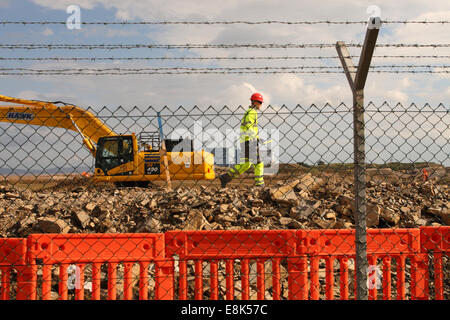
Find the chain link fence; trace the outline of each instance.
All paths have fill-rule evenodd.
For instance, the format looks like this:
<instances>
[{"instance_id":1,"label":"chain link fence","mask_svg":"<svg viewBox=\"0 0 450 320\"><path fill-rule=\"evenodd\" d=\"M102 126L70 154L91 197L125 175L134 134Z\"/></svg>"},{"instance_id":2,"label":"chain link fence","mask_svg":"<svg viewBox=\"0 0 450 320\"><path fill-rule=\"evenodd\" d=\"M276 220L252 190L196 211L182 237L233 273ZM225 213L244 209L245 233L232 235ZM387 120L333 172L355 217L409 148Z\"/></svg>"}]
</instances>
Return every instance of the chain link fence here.
<instances>
[{"instance_id":1,"label":"chain link fence","mask_svg":"<svg viewBox=\"0 0 450 320\"><path fill-rule=\"evenodd\" d=\"M218 177L242 163L239 127L248 107L112 107L77 109L69 105L54 103L57 108L7 105L0 108L0 179L0 250L1 298L78 299L355 299L353 108L345 103L303 106L263 106L258 115L260 161L264 163L264 188L255 187L255 172L251 166L223 189ZM365 106L366 193L368 278L369 299L449 299L448 229L450 213L449 195L450 114L446 105L371 104Z\"/></svg>"}]
</instances>

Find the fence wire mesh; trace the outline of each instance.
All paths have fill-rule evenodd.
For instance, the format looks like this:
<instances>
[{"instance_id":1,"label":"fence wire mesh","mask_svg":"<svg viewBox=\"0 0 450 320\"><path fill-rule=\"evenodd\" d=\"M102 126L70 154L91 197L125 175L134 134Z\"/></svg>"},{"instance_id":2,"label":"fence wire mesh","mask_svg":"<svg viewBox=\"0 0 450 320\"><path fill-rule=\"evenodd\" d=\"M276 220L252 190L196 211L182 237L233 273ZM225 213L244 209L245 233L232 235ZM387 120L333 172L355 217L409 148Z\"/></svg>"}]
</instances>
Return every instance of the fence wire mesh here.
<instances>
[{"instance_id":1,"label":"fence wire mesh","mask_svg":"<svg viewBox=\"0 0 450 320\"><path fill-rule=\"evenodd\" d=\"M0 205L0 299L355 299L353 105L265 106L258 112L259 159L252 161L240 141L240 127L249 107L109 107L84 109L57 102L41 106L8 105L0 107ZM448 299L450 291L449 260L449 194L450 114L447 106L384 104L368 103L365 108L365 147L366 171L368 286L370 299ZM219 176L234 172L233 179L223 188Z\"/></svg>"}]
</instances>

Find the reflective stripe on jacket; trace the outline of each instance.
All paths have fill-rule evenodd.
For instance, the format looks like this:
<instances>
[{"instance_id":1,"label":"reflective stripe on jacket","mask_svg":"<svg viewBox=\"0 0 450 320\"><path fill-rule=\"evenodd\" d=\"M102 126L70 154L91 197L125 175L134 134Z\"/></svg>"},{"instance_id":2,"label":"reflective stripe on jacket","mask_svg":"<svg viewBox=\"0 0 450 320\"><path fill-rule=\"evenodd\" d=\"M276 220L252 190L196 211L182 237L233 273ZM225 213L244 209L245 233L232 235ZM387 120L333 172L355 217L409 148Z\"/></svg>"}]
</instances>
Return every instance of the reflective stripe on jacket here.
<instances>
[{"instance_id":1,"label":"reflective stripe on jacket","mask_svg":"<svg viewBox=\"0 0 450 320\"><path fill-rule=\"evenodd\" d=\"M257 112L254 108L250 106L241 121L240 132L240 142L250 141L258 138L257 117Z\"/></svg>"}]
</instances>

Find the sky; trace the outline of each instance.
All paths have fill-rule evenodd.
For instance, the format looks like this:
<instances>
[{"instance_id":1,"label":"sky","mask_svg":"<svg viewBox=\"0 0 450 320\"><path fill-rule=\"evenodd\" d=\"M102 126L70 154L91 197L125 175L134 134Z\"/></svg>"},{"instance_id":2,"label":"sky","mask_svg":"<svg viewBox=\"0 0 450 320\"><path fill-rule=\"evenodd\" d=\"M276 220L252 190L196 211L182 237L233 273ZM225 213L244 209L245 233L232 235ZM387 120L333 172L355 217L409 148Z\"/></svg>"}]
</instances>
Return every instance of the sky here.
<instances>
[{"instance_id":1,"label":"sky","mask_svg":"<svg viewBox=\"0 0 450 320\"><path fill-rule=\"evenodd\" d=\"M262 93L268 110L292 110L299 105L307 111L312 105L321 106L328 104L336 107L343 103L351 108L352 94L344 73L331 74L245 74L92 76L88 75L66 76L0 76L0 94L20 98L66 102L97 111L106 106L110 109L140 107L168 108L177 111L182 105L184 110L205 110L212 105L217 111L226 106L231 110L248 106L250 95L256 91ZM157 0L140 1L126 0L34 0L24 1L0 0L0 21L66 21L72 14L66 10L71 5L79 5L81 22L113 21L268 21L365 21L374 13L378 13L382 20L450 20L450 3L444 0L428 1L419 0L401 1L328 0L278 1L261 0L193 1ZM64 24L50 25L0 25L0 42L4 44L251 44L322 43L333 44L337 41L356 44L363 42L367 26L362 24L322 24L300 25L272 24L250 25L242 24L222 25L82 25L80 29L70 29ZM408 108L412 104L420 108L426 104L445 112L450 106L450 74L398 74L373 72L368 75L365 90L365 101L380 107L384 102L394 109ZM181 49L71 50L16 50L0 49L0 57L246 57L269 56L337 56L334 47L319 49ZM35 69L86 68L223 67L262 67L341 66L338 59L322 60L265 60L217 61L168 60L126 61L120 60L96 62L82 61L0 61L0 68L28 68ZM447 144L450 135L448 113L431 119L408 117L407 124L398 125L399 115L385 115L381 118L371 117L366 126L373 131L374 146L391 133L386 128L402 130L405 139L421 130ZM449 24L387 24L381 26L377 43L403 43L448 44ZM450 55L449 48L379 48L375 49L374 55ZM374 58L371 65L448 65L449 59ZM438 160L448 158L448 147L424 157L432 158L439 153ZM299 125L297 132L310 131L310 120ZM384 156L375 155L371 158L385 161L396 156L389 152ZM338 130L340 124L351 130L350 123L333 124L327 132ZM351 55L359 55L361 48L349 47ZM313 152L322 142L318 141L316 145L310 146ZM323 153L314 155L314 159L325 157ZM281 134L288 135L291 125ZM271 124L267 117L261 121Z\"/></svg>"}]
</instances>

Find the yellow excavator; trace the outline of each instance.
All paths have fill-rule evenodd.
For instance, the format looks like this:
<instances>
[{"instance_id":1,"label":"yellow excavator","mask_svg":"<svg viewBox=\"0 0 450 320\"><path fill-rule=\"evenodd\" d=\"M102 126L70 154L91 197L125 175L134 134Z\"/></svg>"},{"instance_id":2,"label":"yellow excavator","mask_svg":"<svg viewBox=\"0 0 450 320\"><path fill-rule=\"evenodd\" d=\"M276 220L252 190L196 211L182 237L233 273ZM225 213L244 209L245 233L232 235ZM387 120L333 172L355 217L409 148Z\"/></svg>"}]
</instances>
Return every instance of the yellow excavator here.
<instances>
[{"instance_id":1,"label":"yellow excavator","mask_svg":"<svg viewBox=\"0 0 450 320\"><path fill-rule=\"evenodd\" d=\"M95 158L94 181L113 182L120 186L146 186L150 181L161 180L203 180L214 179L214 155L203 150L194 152L192 140L172 140L161 137L160 133L146 132L141 132L137 138L135 133L127 135L119 135L115 133L106 125L90 112L79 107L61 102L50 102L13 98L0 95L0 101L14 103L6 106L0 106L0 122L63 128L77 132L82 138L83 143ZM178 143L183 143L184 148L174 148ZM186 146L186 141L190 141L190 146ZM175 149L184 151L173 151ZM162 148L166 152L161 152Z\"/></svg>"}]
</instances>

